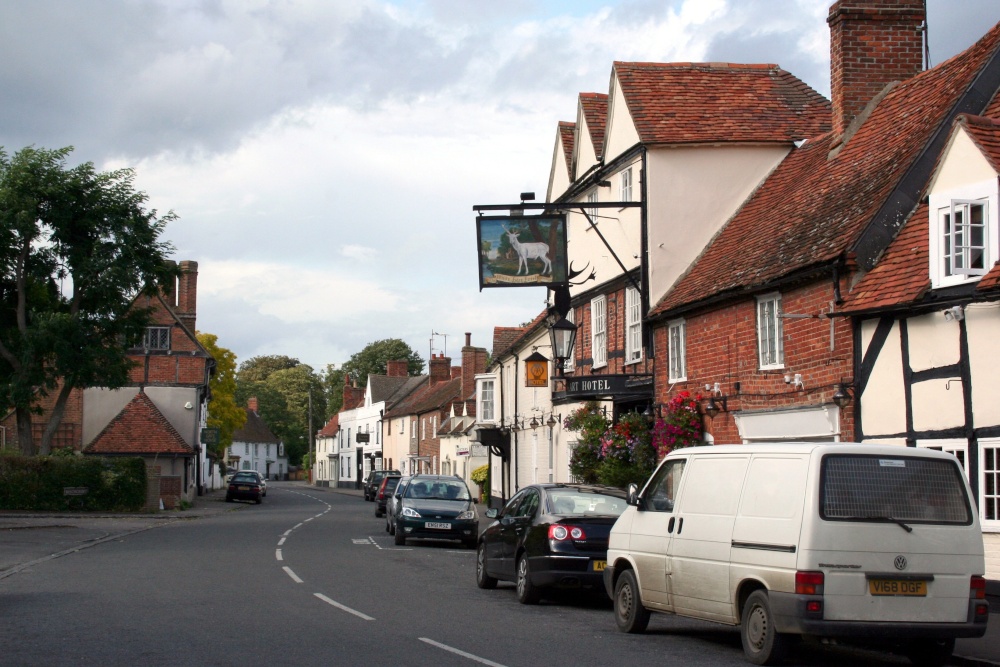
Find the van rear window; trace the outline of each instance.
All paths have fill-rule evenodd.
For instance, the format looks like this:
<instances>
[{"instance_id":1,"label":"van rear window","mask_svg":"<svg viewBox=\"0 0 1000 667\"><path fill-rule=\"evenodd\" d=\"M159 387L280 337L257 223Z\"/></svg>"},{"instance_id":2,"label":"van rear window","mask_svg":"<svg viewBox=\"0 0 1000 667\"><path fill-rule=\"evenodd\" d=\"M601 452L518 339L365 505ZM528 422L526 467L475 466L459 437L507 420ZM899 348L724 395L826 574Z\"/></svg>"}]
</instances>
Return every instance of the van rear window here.
<instances>
[{"instance_id":1,"label":"van rear window","mask_svg":"<svg viewBox=\"0 0 1000 667\"><path fill-rule=\"evenodd\" d=\"M950 461L911 457L891 457L871 455L837 455L823 457L820 492L820 516L828 520L955 524L968 525L972 523L972 514L958 465Z\"/></svg>"}]
</instances>

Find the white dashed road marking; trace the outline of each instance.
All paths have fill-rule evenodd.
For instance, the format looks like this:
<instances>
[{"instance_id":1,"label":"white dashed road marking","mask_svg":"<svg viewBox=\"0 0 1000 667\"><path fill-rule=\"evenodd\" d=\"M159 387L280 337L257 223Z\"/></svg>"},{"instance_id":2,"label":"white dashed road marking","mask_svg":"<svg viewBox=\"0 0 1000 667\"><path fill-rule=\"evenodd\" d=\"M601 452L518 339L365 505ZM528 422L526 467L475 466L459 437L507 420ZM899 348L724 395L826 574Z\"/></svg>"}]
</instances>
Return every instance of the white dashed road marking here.
<instances>
[{"instance_id":1,"label":"white dashed road marking","mask_svg":"<svg viewBox=\"0 0 1000 667\"><path fill-rule=\"evenodd\" d=\"M337 608L354 615L367 621L374 621L375 619L363 613L348 607L339 603L320 593L314 593L315 596L320 599Z\"/></svg>"},{"instance_id":2,"label":"white dashed road marking","mask_svg":"<svg viewBox=\"0 0 1000 667\"><path fill-rule=\"evenodd\" d=\"M283 559L282 554L282 550L277 548L275 553L277 561L282 561Z\"/></svg>"},{"instance_id":3,"label":"white dashed road marking","mask_svg":"<svg viewBox=\"0 0 1000 667\"><path fill-rule=\"evenodd\" d=\"M460 650L427 638L419 638L419 640L428 644L452 653L491 667L504 667L503 665Z\"/></svg>"},{"instance_id":4,"label":"white dashed road marking","mask_svg":"<svg viewBox=\"0 0 1000 667\"><path fill-rule=\"evenodd\" d=\"M300 584L304 581L298 577L289 567L283 565L283 569L293 581Z\"/></svg>"}]
</instances>

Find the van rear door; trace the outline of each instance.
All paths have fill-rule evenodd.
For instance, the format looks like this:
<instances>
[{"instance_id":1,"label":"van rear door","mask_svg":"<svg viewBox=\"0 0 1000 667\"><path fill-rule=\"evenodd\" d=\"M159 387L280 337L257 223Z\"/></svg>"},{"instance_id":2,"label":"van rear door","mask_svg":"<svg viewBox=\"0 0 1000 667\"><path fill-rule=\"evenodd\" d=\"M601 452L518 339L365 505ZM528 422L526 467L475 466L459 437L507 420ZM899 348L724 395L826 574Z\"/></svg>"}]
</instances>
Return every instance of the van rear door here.
<instances>
[{"instance_id":1,"label":"van rear door","mask_svg":"<svg viewBox=\"0 0 1000 667\"><path fill-rule=\"evenodd\" d=\"M824 616L825 620L909 622L966 622L969 613L970 577L984 574L982 537L963 472L954 458L925 451L909 454L825 453L820 461L817 497L808 526L804 528L800 569L816 569L824 572Z\"/></svg>"}]
</instances>

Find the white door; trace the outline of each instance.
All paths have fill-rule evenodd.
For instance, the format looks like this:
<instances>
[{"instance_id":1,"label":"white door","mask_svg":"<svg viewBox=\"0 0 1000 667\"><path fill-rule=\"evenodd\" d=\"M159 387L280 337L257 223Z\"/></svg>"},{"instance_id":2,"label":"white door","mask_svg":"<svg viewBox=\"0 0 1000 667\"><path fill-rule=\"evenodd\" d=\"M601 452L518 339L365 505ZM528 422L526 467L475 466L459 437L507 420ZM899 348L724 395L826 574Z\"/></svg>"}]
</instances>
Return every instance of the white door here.
<instances>
[{"instance_id":1,"label":"white door","mask_svg":"<svg viewBox=\"0 0 1000 667\"><path fill-rule=\"evenodd\" d=\"M679 492L686 462L685 458L665 461L655 473L644 489L632 522L629 549L635 560L642 602L646 607L663 610L672 610L667 565L667 560L672 534L676 527L675 502Z\"/></svg>"}]
</instances>

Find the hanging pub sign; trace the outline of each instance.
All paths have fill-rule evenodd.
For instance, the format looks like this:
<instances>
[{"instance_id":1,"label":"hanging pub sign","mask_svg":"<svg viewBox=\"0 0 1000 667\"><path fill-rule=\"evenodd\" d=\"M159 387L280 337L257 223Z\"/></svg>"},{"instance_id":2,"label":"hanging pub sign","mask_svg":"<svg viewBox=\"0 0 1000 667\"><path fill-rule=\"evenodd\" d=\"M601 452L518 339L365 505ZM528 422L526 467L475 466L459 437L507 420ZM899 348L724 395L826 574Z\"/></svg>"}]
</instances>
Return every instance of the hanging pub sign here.
<instances>
[{"instance_id":1,"label":"hanging pub sign","mask_svg":"<svg viewBox=\"0 0 1000 667\"><path fill-rule=\"evenodd\" d=\"M567 263L566 219L564 215L543 215L539 216L481 216L477 218L477 237L479 256L480 290L487 287L555 286L567 283Z\"/></svg>"}]
</instances>

